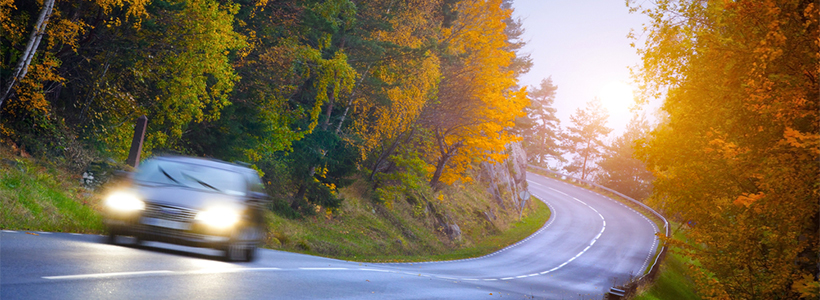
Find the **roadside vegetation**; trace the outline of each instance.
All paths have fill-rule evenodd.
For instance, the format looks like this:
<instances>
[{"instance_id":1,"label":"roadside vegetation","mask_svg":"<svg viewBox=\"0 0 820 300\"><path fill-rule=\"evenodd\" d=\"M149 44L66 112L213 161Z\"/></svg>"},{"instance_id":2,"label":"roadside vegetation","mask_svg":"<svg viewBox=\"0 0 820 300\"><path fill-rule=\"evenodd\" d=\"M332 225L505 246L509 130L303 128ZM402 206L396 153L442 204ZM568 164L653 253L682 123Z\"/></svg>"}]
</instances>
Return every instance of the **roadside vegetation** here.
<instances>
[{"instance_id":1,"label":"roadside vegetation","mask_svg":"<svg viewBox=\"0 0 820 300\"><path fill-rule=\"evenodd\" d=\"M512 16L511 0L417 1L281 0L221 1L214 0L84 1L0 1L0 136L9 156L3 175L4 207L3 228L100 232L99 217L94 212L106 185L127 158L137 117L148 117L141 157L168 153L246 162L259 172L273 201L269 215L272 233L267 243L270 247L337 257L379 256L386 260L408 255L436 255L481 244L487 237L506 234L522 216L541 206L532 203L523 213L518 210L518 196L527 186L522 174L527 155L520 151L518 132L531 129L539 122L517 123L550 102L531 103L527 88L519 86L518 76L530 70L531 58L518 50L523 47L521 22ZM499 247L513 240L505 238L498 241Z\"/></svg>"},{"instance_id":2,"label":"roadside vegetation","mask_svg":"<svg viewBox=\"0 0 820 300\"><path fill-rule=\"evenodd\" d=\"M678 254L670 253L662 263L659 276L649 288L632 299L639 300L660 300L669 299L692 300L697 300L701 299L696 292L694 283L688 275L690 262L684 257Z\"/></svg>"},{"instance_id":3,"label":"roadside vegetation","mask_svg":"<svg viewBox=\"0 0 820 300\"><path fill-rule=\"evenodd\" d=\"M369 0L244 0L58 1L0 0L0 142L4 148L0 185L3 227L100 232L99 217L95 212L102 183L123 167L138 116L149 118L141 157L163 152L247 162L260 172L272 198L270 247L341 257L357 256L359 252L389 261L404 253L440 253L484 244L488 237L522 227L514 201L527 184L520 175L527 163L563 170L614 189L646 203L675 221L696 224L684 232L685 239L698 241L697 247L678 247L680 255L697 263L690 274L703 298L786 299L819 297L820 165L819 8L816 1L696 1L688 0L626 1L630 10L650 17L642 32L633 33L643 62L633 70L640 105L658 97L662 102L655 125L635 115L625 133L608 144L607 112L595 98L577 110L563 129L552 106L558 89L548 77L535 87L521 87L517 79L533 65L524 48L522 21L513 18L511 0ZM681 246L681 238L669 242Z\"/></svg>"},{"instance_id":4,"label":"roadside vegetation","mask_svg":"<svg viewBox=\"0 0 820 300\"><path fill-rule=\"evenodd\" d=\"M267 216L270 231L264 247L357 261L381 262L448 260L486 255L523 239L539 229L548 220L550 213L547 206L533 197L524 210L520 222L517 211L506 212L502 210L493 212L496 218L489 222L476 214L496 205L478 185L462 185L446 188L440 193L442 199L431 199L436 203L426 207L404 200L395 202L389 207L372 201L372 191L362 179L340 191L347 201L333 214L317 214L302 218L290 218L269 212ZM0 145L0 229L14 230L104 234L99 206L106 192L103 186L94 191L81 184L82 175L74 174L59 163L14 155L8 147ZM446 213L453 223L460 226L461 236L453 240L441 230L434 214L429 207L438 207L439 213Z\"/></svg>"},{"instance_id":5,"label":"roadside vegetation","mask_svg":"<svg viewBox=\"0 0 820 300\"><path fill-rule=\"evenodd\" d=\"M357 261L386 262L405 262L459 259L486 255L526 238L545 224L550 214L546 205L533 197L520 222L516 212L495 211L496 218L491 222L476 214L495 204L481 195L485 193L477 186L473 185L452 187L444 192L445 199L435 200L439 211L446 211L453 222L459 225L461 236L453 240L443 231L432 210L407 201L396 202L390 208L370 201L365 188L356 183L342 191L346 199L344 206L338 214L315 216L302 220L293 220L270 213L269 224L271 231L267 243L270 248Z\"/></svg>"},{"instance_id":6,"label":"roadside vegetation","mask_svg":"<svg viewBox=\"0 0 820 300\"><path fill-rule=\"evenodd\" d=\"M0 229L89 233L100 233L103 228L100 215L97 210L97 202L96 196L80 185L81 176L69 173L56 164L12 155L11 151L3 145L0 149Z\"/></svg>"}]
</instances>

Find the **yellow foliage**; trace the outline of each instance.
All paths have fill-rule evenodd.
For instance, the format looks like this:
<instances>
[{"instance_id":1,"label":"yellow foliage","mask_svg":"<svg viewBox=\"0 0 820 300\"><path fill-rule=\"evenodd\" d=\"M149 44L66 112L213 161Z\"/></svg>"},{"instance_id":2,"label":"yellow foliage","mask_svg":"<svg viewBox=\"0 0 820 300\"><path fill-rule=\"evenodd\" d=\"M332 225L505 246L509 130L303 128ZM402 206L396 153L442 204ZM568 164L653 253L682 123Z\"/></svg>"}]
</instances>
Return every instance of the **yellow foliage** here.
<instances>
[{"instance_id":1,"label":"yellow foliage","mask_svg":"<svg viewBox=\"0 0 820 300\"><path fill-rule=\"evenodd\" d=\"M437 165L442 159L446 160L446 172L440 169L441 176L438 180L446 184L451 184L459 180L472 181L465 173L475 164L483 160L498 162L505 158L504 150L507 144L519 139L507 131L513 124L514 119L523 115L523 109L529 104L524 87L515 91L517 80L513 72L505 70L516 56L514 52L506 50L508 45L504 20L510 16L512 10L502 9L500 0L468 0L457 3L458 18L451 27L442 30L442 39L448 42L450 54L463 57L460 64L444 68L444 81L439 92L439 104L434 107L432 126L439 144L428 150L428 160Z\"/></svg>"},{"instance_id":2,"label":"yellow foliage","mask_svg":"<svg viewBox=\"0 0 820 300\"><path fill-rule=\"evenodd\" d=\"M665 0L644 11L654 21L648 28L645 47L639 51L643 57L643 65L637 76L647 96L667 95L662 109L670 116L657 129L638 152L657 176L651 201L670 215L693 221L695 226L685 232L694 245L685 252L700 263L693 268L700 293L707 299L755 299L796 298L800 293L794 283L798 282L807 265L816 265L820 244L816 219L820 213L820 194L817 183L820 136L820 90L817 83L820 46L818 42L818 15L815 3L773 0L708 2L681 0Z\"/></svg>"}]
</instances>

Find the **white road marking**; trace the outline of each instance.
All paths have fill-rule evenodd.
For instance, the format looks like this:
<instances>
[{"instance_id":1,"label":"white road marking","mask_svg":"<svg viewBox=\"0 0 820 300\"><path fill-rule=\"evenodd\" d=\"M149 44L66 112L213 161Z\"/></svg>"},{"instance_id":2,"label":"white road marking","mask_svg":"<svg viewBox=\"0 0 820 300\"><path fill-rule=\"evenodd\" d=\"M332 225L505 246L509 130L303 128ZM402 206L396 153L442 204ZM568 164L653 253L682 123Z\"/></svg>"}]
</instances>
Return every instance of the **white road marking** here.
<instances>
[{"instance_id":1,"label":"white road marking","mask_svg":"<svg viewBox=\"0 0 820 300\"><path fill-rule=\"evenodd\" d=\"M603 234L606 228L606 221L602 215L594 208L578 198L572 197L567 194L550 187L546 187L556 192L569 197L593 210L602 219L602 230L592 239L587 247L570 259L551 269L537 273L510 277L498 278L455 278L443 276L417 273L403 272L369 268L319 267L303 267L291 270L301 270L305 271L322 270L355 270L402 274L449 280L474 281L496 281L500 280L504 281L544 275L560 269L581 256L591 248ZM53 276L44 276L43 279L54 280L105 278L132 276L164 275L173 274L209 274L242 272L283 270L282 268L238 268L216 269L206 269L186 271L171 271L167 270L149 271L105 273ZM552 216L546 225L545 225L535 233L525 239L496 252L482 257L451 261L444 262L468 261L493 256L529 240L549 227L555 219L556 213L555 209L548 202L544 201L550 208L552 212ZM657 230L657 226L642 214L638 213L640 215ZM653 252L658 242L657 236L651 248ZM645 267L651 255L651 251L644 263ZM2 232L13 233L17 233L16 231L4 230ZM437 263L442 262L422 262L414 264ZM543 185L533 182L529 182L543 187ZM39 232L42 234L51 234L47 232ZM81 234L71 233L73 235L79 235Z\"/></svg>"},{"instance_id":2,"label":"white road marking","mask_svg":"<svg viewBox=\"0 0 820 300\"><path fill-rule=\"evenodd\" d=\"M74 275L52 276L46 276L42 277L43 279L54 280L86 279L95 278L107 278L129 276L155 275L160 274L166 274L173 273L173 271L167 270L159 270L157 271L147 271L127 272L105 273L86 274Z\"/></svg>"},{"instance_id":3,"label":"white road marking","mask_svg":"<svg viewBox=\"0 0 820 300\"><path fill-rule=\"evenodd\" d=\"M389 272L391 271L379 269L360 268L359 269L359 270L363 271L367 271L384 272Z\"/></svg>"},{"instance_id":4,"label":"white road marking","mask_svg":"<svg viewBox=\"0 0 820 300\"><path fill-rule=\"evenodd\" d=\"M549 189L553 191L561 194L566 196L570 196L569 195L558 190L550 187L548 187Z\"/></svg>"}]
</instances>

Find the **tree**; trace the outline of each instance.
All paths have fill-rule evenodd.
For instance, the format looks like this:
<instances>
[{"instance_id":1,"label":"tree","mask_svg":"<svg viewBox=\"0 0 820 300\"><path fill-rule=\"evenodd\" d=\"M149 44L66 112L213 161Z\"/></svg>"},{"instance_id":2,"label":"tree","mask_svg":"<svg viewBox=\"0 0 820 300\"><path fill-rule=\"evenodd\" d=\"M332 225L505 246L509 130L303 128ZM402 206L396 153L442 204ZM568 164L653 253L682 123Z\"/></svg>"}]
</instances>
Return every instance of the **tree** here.
<instances>
[{"instance_id":1,"label":"tree","mask_svg":"<svg viewBox=\"0 0 820 300\"><path fill-rule=\"evenodd\" d=\"M425 108L422 118L423 125L432 133L433 142L423 151L430 164L430 185L437 188L439 183L450 184L460 179L469 181L465 174L476 160L502 161L505 156L503 152L507 144L517 138L509 131L515 118L522 115L527 102L525 89L515 90L517 83L515 73L507 69L515 57L515 53L506 49L509 43L508 38L504 33L505 25L504 20L510 17L511 10L503 9L500 0L492 1L473 0L460 2L456 5L457 17L448 28L443 29L443 39L446 44L446 61L442 63L443 78L438 91L438 102Z\"/></svg>"},{"instance_id":2,"label":"tree","mask_svg":"<svg viewBox=\"0 0 820 300\"><path fill-rule=\"evenodd\" d=\"M16 84L23 79L28 71L29 66L32 60L35 56L41 40L46 31L46 27L53 10L54 4L54 0L47 0L43 3L43 7L35 24L25 48L14 71L4 89L0 95L0 108L11 93Z\"/></svg>"},{"instance_id":3,"label":"tree","mask_svg":"<svg viewBox=\"0 0 820 300\"><path fill-rule=\"evenodd\" d=\"M651 183L654 178L644 163L640 160L634 157L636 143L642 143L649 133L650 129L649 125L645 117L641 115L635 114L630 121L624 133L616 138L606 150L601 160L598 164L601 170L601 174L597 180L600 184L624 194L634 199L641 200L648 198L652 191L652 187Z\"/></svg>"},{"instance_id":4,"label":"tree","mask_svg":"<svg viewBox=\"0 0 820 300\"><path fill-rule=\"evenodd\" d=\"M568 166L563 168L572 173L581 173L581 179L585 180L591 172L593 163L602 155L605 145L602 139L613 130L605 126L608 118L608 114L602 106L600 101L597 97L586 103L585 109L578 108L574 114L570 116L570 120L573 125L567 128L568 132L564 133L564 141L563 146L568 152L575 155L573 162Z\"/></svg>"},{"instance_id":5,"label":"tree","mask_svg":"<svg viewBox=\"0 0 820 300\"><path fill-rule=\"evenodd\" d=\"M666 95L662 108L669 118L655 129L638 152L656 177L651 204L696 225L682 232L690 243L676 242L685 254L698 261L692 268L700 292L709 299L797 299L803 291L799 289L817 281L820 246L820 198L818 181L820 152L820 87L818 81L820 12L815 1L659 1L651 8L642 11L652 18L641 53L644 62L636 76L649 96Z\"/></svg>"},{"instance_id":6,"label":"tree","mask_svg":"<svg viewBox=\"0 0 820 300\"><path fill-rule=\"evenodd\" d=\"M527 154L529 162L546 167L547 162L550 158L563 161L562 152L559 143L559 138L561 134L560 121L555 115L556 109L552 107L554 102L557 89L557 86L553 85L551 78L543 79L538 87L530 88L528 92L530 103L524 110L527 115L516 119L516 133L523 138L523 146Z\"/></svg>"}]
</instances>

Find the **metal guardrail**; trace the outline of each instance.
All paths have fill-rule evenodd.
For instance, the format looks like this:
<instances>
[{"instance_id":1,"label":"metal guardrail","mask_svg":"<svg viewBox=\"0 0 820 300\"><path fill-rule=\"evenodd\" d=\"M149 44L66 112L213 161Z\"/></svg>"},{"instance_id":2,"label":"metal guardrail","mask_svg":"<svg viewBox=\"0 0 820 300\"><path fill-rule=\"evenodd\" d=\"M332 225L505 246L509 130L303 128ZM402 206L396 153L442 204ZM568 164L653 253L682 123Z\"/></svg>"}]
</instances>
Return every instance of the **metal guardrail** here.
<instances>
[{"instance_id":1,"label":"metal guardrail","mask_svg":"<svg viewBox=\"0 0 820 300\"><path fill-rule=\"evenodd\" d=\"M648 206L634 199L614 190L583 179L578 178L533 165L527 165L531 168L549 173L561 177L569 178L604 190L612 193L630 201L650 212L664 222L664 233L666 237L670 236L669 229L669 224L665 217ZM638 282L646 276L653 273L658 267L658 263L662 253L666 250L666 246L662 246L661 250L659 251L651 267L647 273L638 278Z\"/></svg>"}]
</instances>

